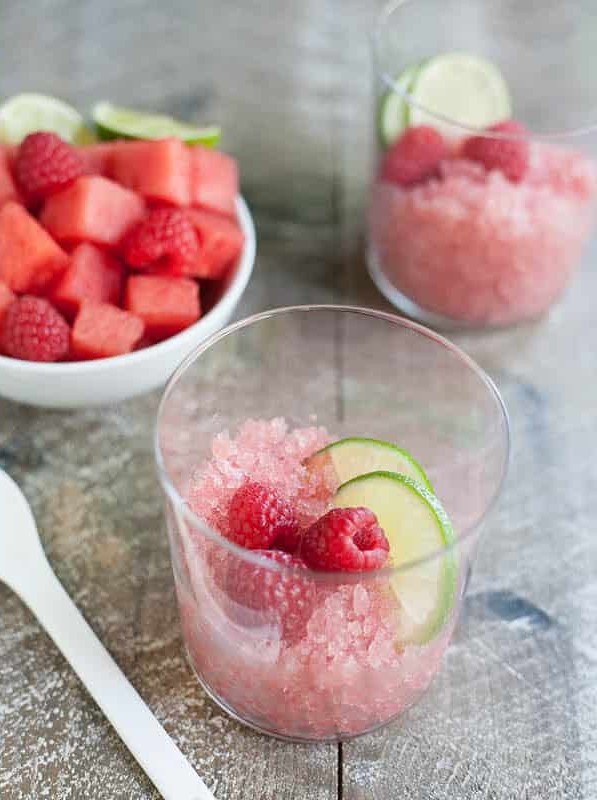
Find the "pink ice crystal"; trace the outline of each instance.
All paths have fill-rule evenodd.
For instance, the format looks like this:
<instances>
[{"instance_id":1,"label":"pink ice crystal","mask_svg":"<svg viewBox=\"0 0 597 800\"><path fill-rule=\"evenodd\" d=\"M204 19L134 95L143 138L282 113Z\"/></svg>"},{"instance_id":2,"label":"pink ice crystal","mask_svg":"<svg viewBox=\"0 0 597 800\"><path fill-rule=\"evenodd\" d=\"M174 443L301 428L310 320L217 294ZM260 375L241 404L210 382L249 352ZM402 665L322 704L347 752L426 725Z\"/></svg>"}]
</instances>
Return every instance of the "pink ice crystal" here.
<instances>
[{"instance_id":1,"label":"pink ice crystal","mask_svg":"<svg viewBox=\"0 0 597 800\"><path fill-rule=\"evenodd\" d=\"M209 690L246 720L266 730L290 737L325 739L360 733L384 723L416 701L435 675L450 636L452 621L434 641L422 646L400 644L396 639L401 607L386 578L372 573L361 580L336 574L307 574L313 583L314 606L300 638L285 639L285 627L271 612L242 607L215 584L209 563L238 558L220 543L204 540L196 531L189 540L181 529L183 570L175 571L183 631L192 665ZM234 436L224 432L213 439L212 458L198 467L193 475L188 500L193 511L225 536L227 506L234 491L247 478L270 484L297 506L303 524L308 524L325 512L335 487L320 481L304 466L304 460L331 441L324 428L290 429L282 418L269 421L247 420Z\"/></svg>"},{"instance_id":2,"label":"pink ice crystal","mask_svg":"<svg viewBox=\"0 0 597 800\"><path fill-rule=\"evenodd\" d=\"M529 171L521 183L512 183L499 171L486 172L480 165L457 156L441 163L438 177L409 189L378 181L373 188L369 215L372 253L380 269L396 288L425 309L457 320L493 324L506 324L538 316L547 310L566 287L593 227L597 189L597 171L594 164L577 151L535 142L531 147Z\"/></svg>"}]
</instances>

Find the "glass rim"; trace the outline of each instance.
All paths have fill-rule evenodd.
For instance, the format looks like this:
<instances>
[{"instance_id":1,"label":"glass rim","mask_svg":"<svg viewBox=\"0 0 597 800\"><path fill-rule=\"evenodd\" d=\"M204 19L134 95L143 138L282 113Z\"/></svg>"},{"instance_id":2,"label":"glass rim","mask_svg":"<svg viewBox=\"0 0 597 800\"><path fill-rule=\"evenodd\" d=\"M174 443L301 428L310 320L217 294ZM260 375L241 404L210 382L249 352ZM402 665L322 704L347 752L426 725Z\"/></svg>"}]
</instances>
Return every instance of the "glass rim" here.
<instances>
[{"instance_id":1,"label":"glass rim","mask_svg":"<svg viewBox=\"0 0 597 800\"><path fill-rule=\"evenodd\" d=\"M185 357L171 376L161 397L156 416L153 439L155 460L159 479L165 493L177 513L181 514L186 523L197 529L208 539L256 566L282 573L297 572L316 581L348 583L405 573L456 550L475 533L494 508L501 493L508 470L511 450L511 430L508 412L497 386L488 374L462 349L441 335L422 325L403 317L379 310L357 306L329 304L307 304L279 307L260 312L228 325L209 337ZM387 566L375 571L343 572L328 572L282 565L243 547L227 539L206 523L194 512L176 487L168 472L160 445L160 433L163 416L169 397L188 368L206 352L223 339L255 324L271 318L296 313L310 313L319 311L364 316L407 329L426 338L455 355L479 378L493 398L503 420L505 454L502 471L494 490L483 511L476 520L460 533L456 533L454 541L424 556L396 566Z\"/></svg>"},{"instance_id":2,"label":"glass rim","mask_svg":"<svg viewBox=\"0 0 597 800\"><path fill-rule=\"evenodd\" d=\"M399 86L396 78L382 66L380 52L385 26L394 12L411 3L422 2L422 0L389 0L377 14L373 30L369 36L375 71L389 91L393 91L410 106L415 108L441 123L451 126L456 130L460 130L464 135L475 135L489 138L513 140L523 138L548 142L552 142L584 136L597 131L597 122L574 129L542 133L529 130L529 135L491 131L487 128L480 128L458 122L440 113L435 112L413 99L409 92Z\"/></svg>"}]
</instances>

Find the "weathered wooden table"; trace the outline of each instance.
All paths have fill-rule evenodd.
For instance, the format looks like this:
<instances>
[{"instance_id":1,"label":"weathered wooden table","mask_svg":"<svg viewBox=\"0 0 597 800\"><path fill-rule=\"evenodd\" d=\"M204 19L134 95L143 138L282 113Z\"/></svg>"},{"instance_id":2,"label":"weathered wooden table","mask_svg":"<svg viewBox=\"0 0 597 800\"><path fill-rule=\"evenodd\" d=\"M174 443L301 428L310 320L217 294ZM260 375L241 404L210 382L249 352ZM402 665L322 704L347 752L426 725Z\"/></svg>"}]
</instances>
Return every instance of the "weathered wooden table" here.
<instances>
[{"instance_id":1,"label":"weathered wooden table","mask_svg":"<svg viewBox=\"0 0 597 800\"><path fill-rule=\"evenodd\" d=\"M594 800L597 796L597 561L595 315L597 277L590 256L563 304L541 323L507 331L454 337L497 380L512 414L514 447L511 473L499 508L490 520L456 640L448 653L443 671L422 703L390 728L342 746L296 746L264 738L228 719L199 689L184 659L150 439L158 393L117 407L71 413L43 412L0 401L0 464L19 481L33 506L50 560L70 594L146 701L221 800L244 798L287 800L513 799ZM259 238L257 270L238 315L272 306L314 301L338 301L387 307L365 276L359 245L370 148L368 54L365 33L373 12L368 0L328 0L322 3L194 0L49 0L30 8L17 0L2 0L0 7L0 95L31 89L60 95L85 108L100 97L222 122L226 147L241 157L244 191L255 213ZM8 589L0 585L0 796L3 800L155 798L157 794L31 615Z\"/></svg>"}]
</instances>

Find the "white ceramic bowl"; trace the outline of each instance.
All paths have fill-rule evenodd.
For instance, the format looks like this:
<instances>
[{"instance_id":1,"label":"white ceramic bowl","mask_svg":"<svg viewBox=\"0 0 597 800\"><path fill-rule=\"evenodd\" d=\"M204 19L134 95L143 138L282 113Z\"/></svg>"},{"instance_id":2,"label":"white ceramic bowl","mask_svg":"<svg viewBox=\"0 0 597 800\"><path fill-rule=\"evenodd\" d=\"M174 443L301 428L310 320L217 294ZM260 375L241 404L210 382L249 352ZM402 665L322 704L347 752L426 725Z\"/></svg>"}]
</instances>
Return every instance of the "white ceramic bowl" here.
<instances>
[{"instance_id":1,"label":"white ceramic bowl","mask_svg":"<svg viewBox=\"0 0 597 800\"><path fill-rule=\"evenodd\" d=\"M0 356L0 396L29 405L51 408L73 408L112 403L152 390L164 384L181 361L206 338L222 328L229 320L250 279L254 264L256 245L255 231L251 215L243 199L239 197L237 201L238 218L245 237L244 247L238 262L221 297L205 316L184 331L158 344L121 356L82 362L54 363L37 363Z\"/></svg>"}]
</instances>

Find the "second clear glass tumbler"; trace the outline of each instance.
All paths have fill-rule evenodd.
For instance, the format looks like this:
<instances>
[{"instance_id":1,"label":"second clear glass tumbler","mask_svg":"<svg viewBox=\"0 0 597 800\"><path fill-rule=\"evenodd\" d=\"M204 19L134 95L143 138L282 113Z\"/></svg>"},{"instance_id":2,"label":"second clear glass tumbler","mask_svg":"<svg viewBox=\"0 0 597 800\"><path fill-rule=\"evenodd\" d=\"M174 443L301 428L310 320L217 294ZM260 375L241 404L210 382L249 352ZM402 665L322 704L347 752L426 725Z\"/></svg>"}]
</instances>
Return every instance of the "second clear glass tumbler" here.
<instances>
[{"instance_id":1,"label":"second clear glass tumbler","mask_svg":"<svg viewBox=\"0 0 597 800\"><path fill-rule=\"evenodd\" d=\"M378 156L370 197L368 262L371 276L383 294L401 311L437 328L501 326L539 317L559 299L574 273L594 229L597 188L597 122L594 99L597 93L597 72L594 68L597 17L593 2L564 3L559 0L514 3L507 0L401 0L388 5L378 19L373 36L377 106L375 121Z\"/></svg>"}]
</instances>

